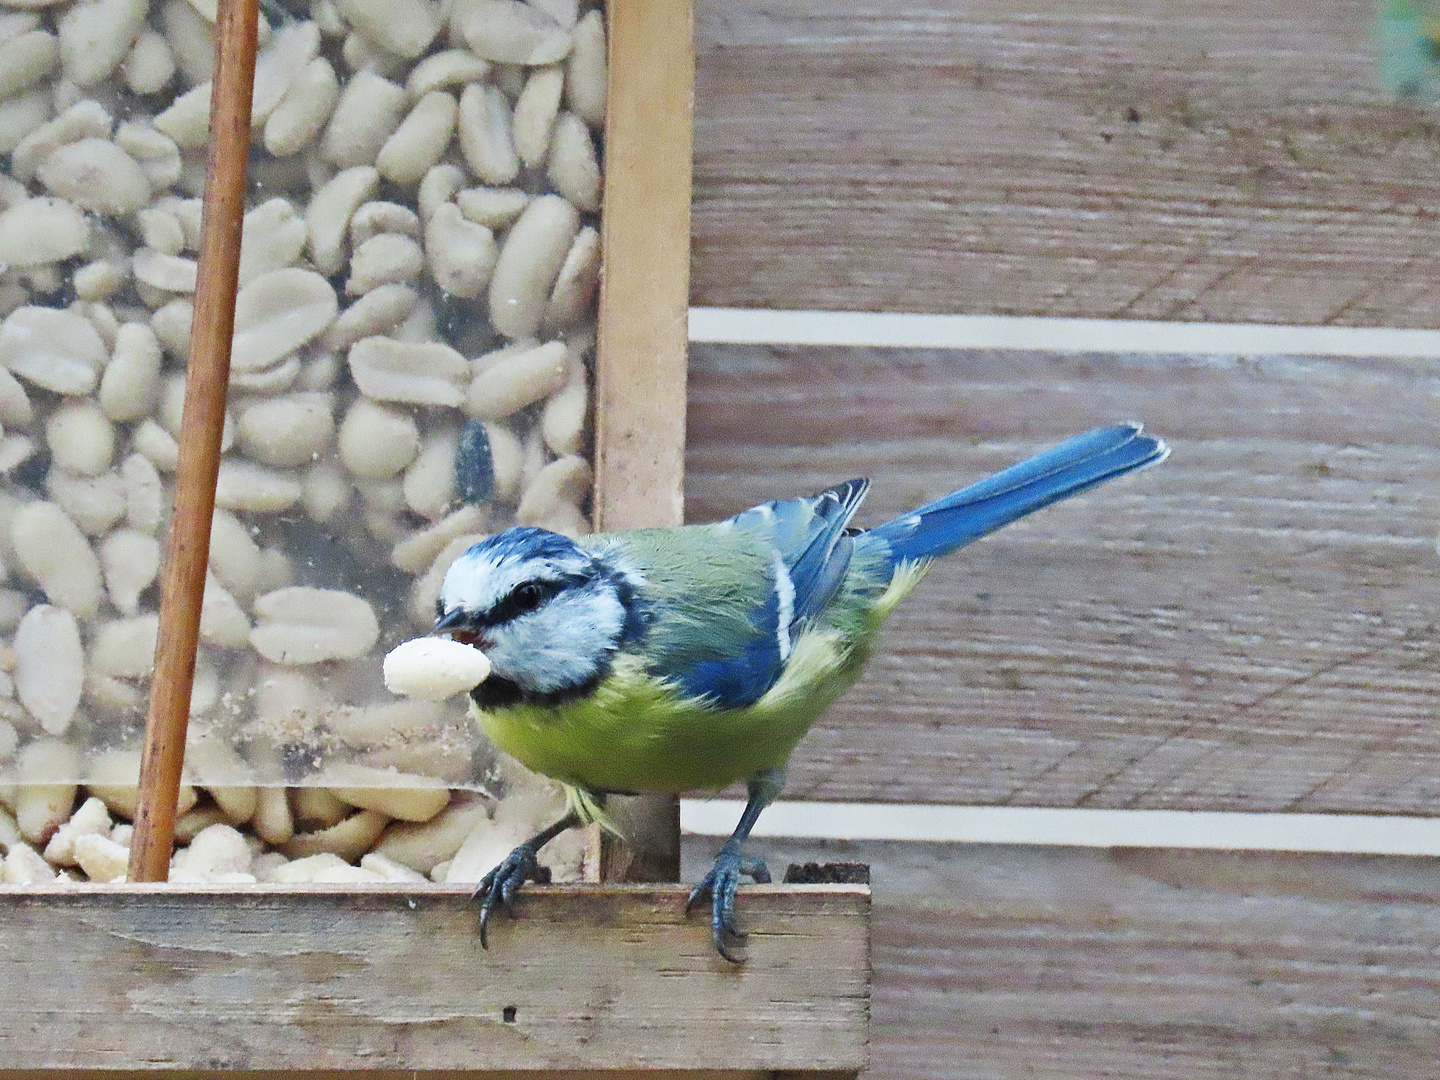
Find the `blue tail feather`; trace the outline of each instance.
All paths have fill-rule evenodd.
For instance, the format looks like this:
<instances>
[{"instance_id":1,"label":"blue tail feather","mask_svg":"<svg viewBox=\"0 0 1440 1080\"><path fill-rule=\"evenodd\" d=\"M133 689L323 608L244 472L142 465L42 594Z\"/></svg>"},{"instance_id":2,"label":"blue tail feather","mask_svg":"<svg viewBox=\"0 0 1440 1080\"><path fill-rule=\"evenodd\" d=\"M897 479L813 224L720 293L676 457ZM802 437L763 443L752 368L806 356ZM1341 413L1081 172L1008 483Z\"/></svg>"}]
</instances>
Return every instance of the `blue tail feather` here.
<instances>
[{"instance_id":1,"label":"blue tail feather","mask_svg":"<svg viewBox=\"0 0 1440 1080\"><path fill-rule=\"evenodd\" d=\"M864 544L882 541L888 546L890 563L939 557L1045 506L1080 493L1117 476L1163 460L1170 450L1163 440L1144 434L1140 424L1125 424L1092 430L865 533Z\"/></svg>"}]
</instances>

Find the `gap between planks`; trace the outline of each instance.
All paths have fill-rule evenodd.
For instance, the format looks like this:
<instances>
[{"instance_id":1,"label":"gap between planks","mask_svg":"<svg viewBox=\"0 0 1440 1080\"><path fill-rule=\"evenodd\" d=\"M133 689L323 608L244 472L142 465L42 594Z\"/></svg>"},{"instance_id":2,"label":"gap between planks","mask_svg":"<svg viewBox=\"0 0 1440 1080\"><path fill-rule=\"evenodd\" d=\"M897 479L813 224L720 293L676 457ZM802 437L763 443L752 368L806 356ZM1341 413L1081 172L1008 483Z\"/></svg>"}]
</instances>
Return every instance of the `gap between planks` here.
<instances>
[{"instance_id":1,"label":"gap between planks","mask_svg":"<svg viewBox=\"0 0 1440 1080\"><path fill-rule=\"evenodd\" d=\"M1420 856L1440 856L1440 819L1418 817L1150 810L1128 810L821 802L780 800L765 811L752 836L806 840L882 841L1118 848L1186 849ZM681 800L681 832L696 836L729 836L744 807L743 800Z\"/></svg>"},{"instance_id":2,"label":"gap between planks","mask_svg":"<svg viewBox=\"0 0 1440 1080\"><path fill-rule=\"evenodd\" d=\"M1038 350L1053 352L1107 352L1141 354L1219 354L1249 356L1440 357L1440 330L1273 325L1240 323L1195 323L1071 318L691 307L689 315L689 334L691 342L725 344L814 345L865 347Z\"/></svg>"}]
</instances>

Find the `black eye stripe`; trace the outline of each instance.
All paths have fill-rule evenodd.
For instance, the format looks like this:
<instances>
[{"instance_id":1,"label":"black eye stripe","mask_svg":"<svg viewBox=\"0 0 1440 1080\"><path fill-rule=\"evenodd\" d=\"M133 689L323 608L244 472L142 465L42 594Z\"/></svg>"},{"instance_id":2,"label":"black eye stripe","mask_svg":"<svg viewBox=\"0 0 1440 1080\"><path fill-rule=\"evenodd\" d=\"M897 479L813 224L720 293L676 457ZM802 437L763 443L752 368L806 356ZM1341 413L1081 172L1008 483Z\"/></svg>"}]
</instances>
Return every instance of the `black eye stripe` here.
<instances>
[{"instance_id":1,"label":"black eye stripe","mask_svg":"<svg viewBox=\"0 0 1440 1080\"><path fill-rule=\"evenodd\" d=\"M567 580L540 580L524 582L514 588L488 611L482 615L479 621L486 625L502 624L538 608L574 583Z\"/></svg>"},{"instance_id":2,"label":"black eye stripe","mask_svg":"<svg viewBox=\"0 0 1440 1080\"><path fill-rule=\"evenodd\" d=\"M534 579L520 583L487 610L475 612L467 611L463 614L465 626L478 630L503 624L539 608L554 597L570 588L585 586L593 580L593 575L572 572L555 579ZM442 601L436 603L438 615L442 618L446 615Z\"/></svg>"}]
</instances>

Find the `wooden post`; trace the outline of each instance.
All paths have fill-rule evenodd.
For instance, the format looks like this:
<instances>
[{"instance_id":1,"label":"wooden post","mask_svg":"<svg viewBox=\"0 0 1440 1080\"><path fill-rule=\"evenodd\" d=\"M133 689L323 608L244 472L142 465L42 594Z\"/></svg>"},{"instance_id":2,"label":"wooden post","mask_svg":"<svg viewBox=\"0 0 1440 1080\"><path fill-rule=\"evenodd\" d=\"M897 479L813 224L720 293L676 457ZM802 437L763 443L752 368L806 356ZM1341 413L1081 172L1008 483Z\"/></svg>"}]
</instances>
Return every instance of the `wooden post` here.
<instances>
[{"instance_id":1,"label":"wooden post","mask_svg":"<svg viewBox=\"0 0 1440 1080\"><path fill-rule=\"evenodd\" d=\"M602 225L604 263L596 370L595 525L604 530L681 524L683 517L683 468L688 340L689 261L694 53L694 0L611 0L608 7L609 82L605 144L606 178ZM617 800L613 812L632 843L621 843L606 835L601 842L601 879L607 881L677 881L679 873L678 801L670 795Z\"/></svg>"},{"instance_id":2,"label":"wooden post","mask_svg":"<svg viewBox=\"0 0 1440 1080\"><path fill-rule=\"evenodd\" d=\"M153 678L129 868L131 881L166 881L172 849L175 812L182 771L225 413L250 141L251 106L257 39L257 0L220 0L216 25L216 65L211 113L211 137L185 399L179 446L175 502L163 582Z\"/></svg>"}]
</instances>

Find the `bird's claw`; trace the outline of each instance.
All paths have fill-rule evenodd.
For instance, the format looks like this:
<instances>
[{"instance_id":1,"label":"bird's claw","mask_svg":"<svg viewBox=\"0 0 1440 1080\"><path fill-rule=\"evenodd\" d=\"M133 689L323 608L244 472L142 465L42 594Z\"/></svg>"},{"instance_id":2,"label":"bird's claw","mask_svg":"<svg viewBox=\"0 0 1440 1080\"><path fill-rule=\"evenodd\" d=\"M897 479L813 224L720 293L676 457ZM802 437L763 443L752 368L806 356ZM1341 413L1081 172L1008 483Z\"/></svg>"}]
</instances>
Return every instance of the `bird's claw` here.
<instances>
[{"instance_id":1,"label":"bird's claw","mask_svg":"<svg viewBox=\"0 0 1440 1080\"><path fill-rule=\"evenodd\" d=\"M740 959L730 953L727 941L743 944L748 936L740 931L735 921L735 899L741 876L748 876L758 883L769 883L772 879L763 859L744 856L738 845L727 844L717 857L710 871L692 890L685 905L686 914L703 898L708 895L711 901L711 924L712 938L717 952L729 962L740 963Z\"/></svg>"},{"instance_id":2,"label":"bird's claw","mask_svg":"<svg viewBox=\"0 0 1440 1080\"><path fill-rule=\"evenodd\" d=\"M515 894L526 881L550 884L550 868L538 866L536 846L528 842L517 847L481 879L472 895L472 902L479 901L481 906L479 934L482 948L488 949L488 926L497 904L502 904L510 918L516 917L513 902Z\"/></svg>"}]
</instances>

